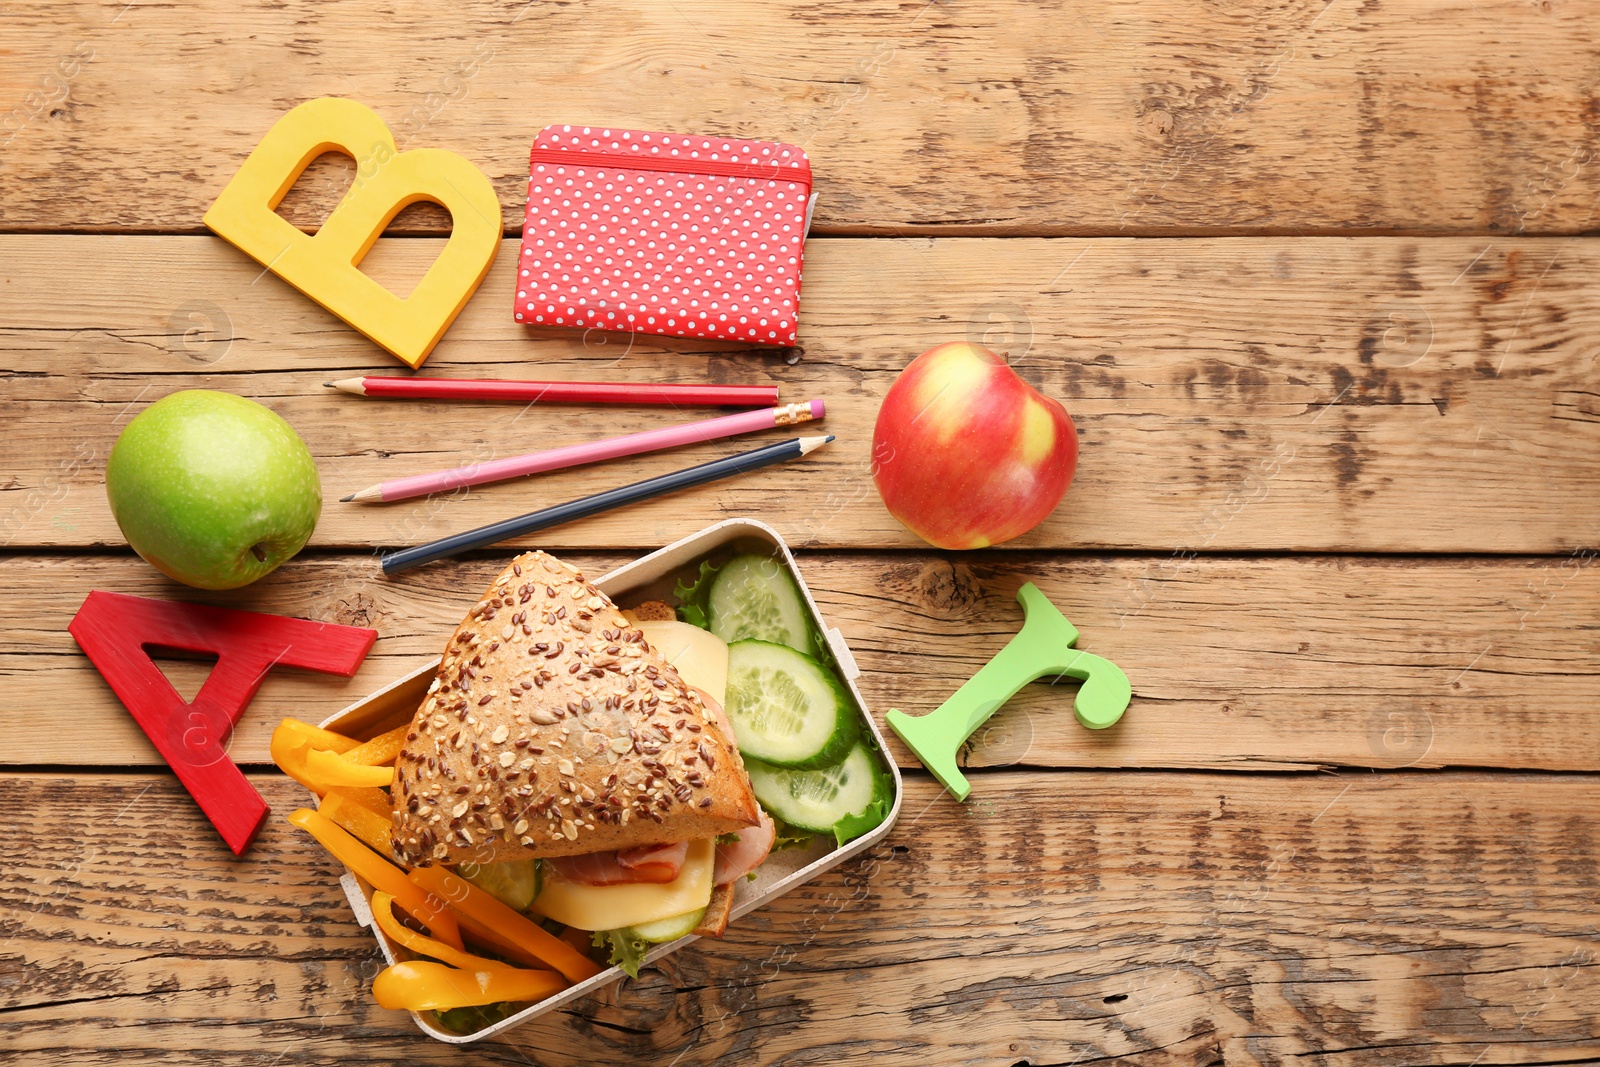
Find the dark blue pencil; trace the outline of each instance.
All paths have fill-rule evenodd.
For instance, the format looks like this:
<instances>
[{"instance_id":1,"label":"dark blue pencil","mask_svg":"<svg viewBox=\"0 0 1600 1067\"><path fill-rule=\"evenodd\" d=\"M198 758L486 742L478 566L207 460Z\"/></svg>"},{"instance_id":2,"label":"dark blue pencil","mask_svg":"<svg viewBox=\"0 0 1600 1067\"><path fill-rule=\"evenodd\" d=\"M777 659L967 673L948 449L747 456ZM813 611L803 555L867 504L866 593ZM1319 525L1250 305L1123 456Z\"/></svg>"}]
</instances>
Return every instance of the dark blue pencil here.
<instances>
[{"instance_id":1,"label":"dark blue pencil","mask_svg":"<svg viewBox=\"0 0 1600 1067\"><path fill-rule=\"evenodd\" d=\"M418 546L382 555L380 562L384 573L390 575L504 540L630 504L808 454L834 438L830 435L795 438L540 510Z\"/></svg>"}]
</instances>

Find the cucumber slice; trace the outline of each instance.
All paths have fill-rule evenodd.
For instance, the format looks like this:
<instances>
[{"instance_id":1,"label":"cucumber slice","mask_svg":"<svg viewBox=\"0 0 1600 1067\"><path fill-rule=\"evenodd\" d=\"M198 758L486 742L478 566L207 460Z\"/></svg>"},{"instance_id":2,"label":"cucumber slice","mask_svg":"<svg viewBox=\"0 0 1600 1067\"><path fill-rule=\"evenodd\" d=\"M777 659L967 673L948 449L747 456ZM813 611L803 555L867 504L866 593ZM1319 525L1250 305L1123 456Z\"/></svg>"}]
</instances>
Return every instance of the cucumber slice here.
<instances>
[{"instance_id":1,"label":"cucumber slice","mask_svg":"<svg viewBox=\"0 0 1600 1067\"><path fill-rule=\"evenodd\" d=\"M699 926L706 909L703 907L692 912L632 926L626 932L651 943L664 943L674 941L691 933Z\"/></svg>"},{"instance_id":2,"label":"cucumber slice","mask_svg":"<svg viewBox=\"0 0 1600 1067\"><path fill-rule=\"evenodd\" d=\"M516 911L523 911L530 907L540 888L538 861L530 859L483 864L463 863L456 869L456 873L469 882L493 896Z\"/></svg>"},{"instance_id":3,"label":"cucumber slice","mask_svg":"<svg viewBox=\"0 0 1600 1067\"><path fill-rule=\"evenodd\" d=\"M864 744L856 743L840 763L811 770L797 770L772 766L753 760L747 762L746 767L756 796L765 810L791 826L817 833L828 833L842 819L865 812L877 797L878 785L873 759Z\"/></svg>"},{"instance_id":4,"label":"cucumber slice","mask_svg":"<svg viewBox=\"0 0 1600 1067\"><path fill-rule=\"evenodd\" d=\"M782 644L808 655L813 653L808 613L795 581L781 561L772 557L750 554L735 557L723 566L713 581L708 598L710 630L728 644L745 639L754 639Z\"/></svg>"},{"instance_id":5,"label":"cucumber slice","mask_svg":"<svg viewBox=\"0 0 1600 1067\"><path fill-rule=\"evenodd\" d=\"M736 734L736 742L742 753L774 765L792 768L819 767L839 761L859 735L858 716L845 690L827 669L810 657L782 644L748 639L730 644L726 712Z\"/></svg>"}]
</instances>

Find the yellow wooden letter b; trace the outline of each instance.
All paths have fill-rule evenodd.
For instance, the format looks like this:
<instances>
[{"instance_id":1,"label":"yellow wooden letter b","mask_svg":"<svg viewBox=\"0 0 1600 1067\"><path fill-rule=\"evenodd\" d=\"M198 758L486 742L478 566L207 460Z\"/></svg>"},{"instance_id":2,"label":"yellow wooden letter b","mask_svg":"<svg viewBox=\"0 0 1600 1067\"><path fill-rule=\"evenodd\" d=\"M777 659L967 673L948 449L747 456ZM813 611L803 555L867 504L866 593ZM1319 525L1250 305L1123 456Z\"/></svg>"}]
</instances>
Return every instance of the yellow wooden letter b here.
<instances>
[{"instance_id":1,"label":"yellow wooden letter b","mask_svg":"<svg viewBox=\"0 0 1600 1067\"><path fill-rule=\"evenodd\" d=\"M484 279L503 234L500 207L491 183L474 165L457 154L439 149L417 149L399 153L387 125L370 109L349 99L322 98L296 106L275 123L203 217L207 226L376 343L415 369L422 363ZM438 202L450 212L453 226L449 241L408 298L400 298L359 270L359 265L385 227L404 207L419 201ZM354 184L315 235L306 235L274 211L311 161L329 149L346 152L357 162Z\"/></svg>"}]
</instances>

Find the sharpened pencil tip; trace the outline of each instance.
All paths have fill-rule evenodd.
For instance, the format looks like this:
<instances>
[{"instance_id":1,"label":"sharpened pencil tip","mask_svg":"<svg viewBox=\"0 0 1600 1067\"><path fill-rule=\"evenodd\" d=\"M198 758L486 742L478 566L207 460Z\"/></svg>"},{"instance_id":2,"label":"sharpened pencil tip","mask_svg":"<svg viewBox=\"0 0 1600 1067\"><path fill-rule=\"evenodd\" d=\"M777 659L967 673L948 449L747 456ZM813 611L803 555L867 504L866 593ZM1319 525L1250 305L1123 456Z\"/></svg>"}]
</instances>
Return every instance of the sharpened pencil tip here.
<instances>
[{"instance_id":1,"label":"sharpened pencil tip","mask_svg":"<svg viewBox=\"0 0 1600 1067\"><path fill-rule=\"evenodd\" d=\"M834 435L826 435L824 443L830 443L836 439Z\"/></svg>"},{"instance_id":2,"label":"sharpened pencil tip","mask_svg":"<svg viewBox=\"0 0 1600 1067\"><path fill-rule=\"evenodd\" d=\"M351 494L340 498L340 502L348 502L354 499L355 494Z\"/></svg>"},{"instance_id":3,"label":"sharpened pencil tip","mask_svg":"<svg viewBox=\"0 0 1600 1067\"><path fill-rule=\"evenodd\" d=\"M329 388L336 388L335 384L331 382L324 382L322 387Z\"/></svg>"}]
</instances>

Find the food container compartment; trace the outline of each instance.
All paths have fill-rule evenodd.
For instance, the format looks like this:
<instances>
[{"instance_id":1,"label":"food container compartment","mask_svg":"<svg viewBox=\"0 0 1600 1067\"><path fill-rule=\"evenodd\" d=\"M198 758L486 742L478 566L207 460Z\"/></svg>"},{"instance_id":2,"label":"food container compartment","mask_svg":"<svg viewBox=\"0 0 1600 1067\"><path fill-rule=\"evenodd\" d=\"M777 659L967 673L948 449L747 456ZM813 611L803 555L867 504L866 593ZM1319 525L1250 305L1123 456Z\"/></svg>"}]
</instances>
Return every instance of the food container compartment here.
<instances>
[{"instance_id":1,"label":"food container compartment","mask_svg":"<svg viewBox=\"0 0 1600 1067\"><path fill-rule=\"evenodd\" d=\"M737 920L771 899L814 878L886 837L900 812L904 788L900 772L855 683L860 672L840 632L827 626L786 543L773 528L751 519L733 519L718 523L596 579L595 584L621 606L670 596L675 577L705 557L744 551L770 553L787 567L797 583L818 631L824 635L838 671L893 780L894 798L888 815L880 826L841 847L825 836L819 836L808 849L777 850L756 870L756 879L738 882L728 937L738 937ZM336 714L320 725L363 740L410 720L425 695L439 663L438 657ZM431 1037L450 1044L465 1044L498 1034L580 998L625 976L616 966L476 1032L462 1035L438 1026L426 1015L412 1013L417 1025ZM341 881L359 923L372 929L388 964L408 957L376 927L369 906L371 887L347 871ZM697 939L693 934L651 950L645 960L652 963Z\"/></svg>"}]
</instances>

